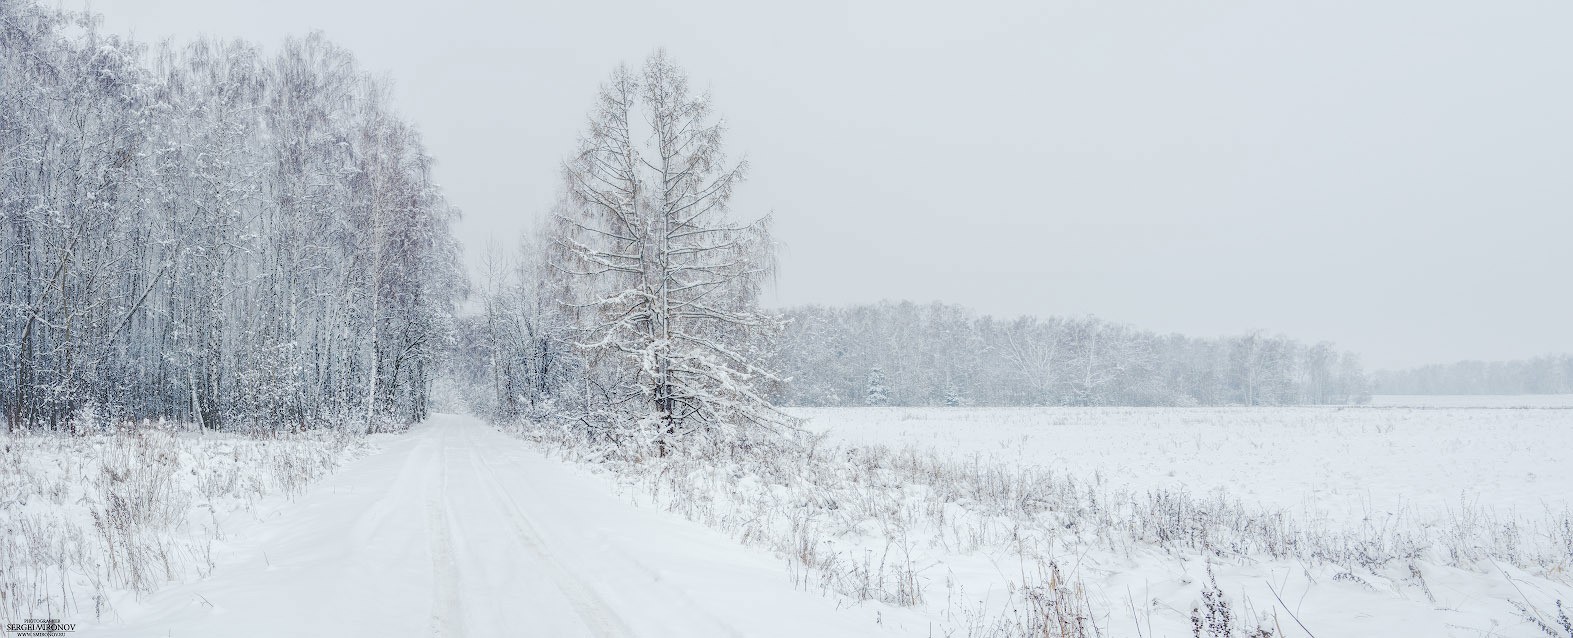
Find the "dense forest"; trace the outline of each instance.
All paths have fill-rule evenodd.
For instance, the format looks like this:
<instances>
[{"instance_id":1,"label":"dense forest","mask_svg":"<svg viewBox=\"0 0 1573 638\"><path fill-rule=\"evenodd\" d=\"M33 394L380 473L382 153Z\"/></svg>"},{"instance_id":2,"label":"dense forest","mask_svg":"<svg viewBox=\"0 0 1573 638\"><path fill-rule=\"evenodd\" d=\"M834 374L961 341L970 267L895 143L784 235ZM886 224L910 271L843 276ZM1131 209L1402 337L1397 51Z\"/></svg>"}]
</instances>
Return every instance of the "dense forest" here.
<instances>
[{"instance_id":1,"label":"dense forest","mask_svg":"<svg viewBox=\"0 0 1573 638\"><path fill-rule=\"evenodd\" d=\"M295 428L333 422L423 419L436 355L447 347L455 305L466 286L449 226L456 215L431 178L432 162L414 128L391 111L387 86L359 69L350 53L317 36L289 40L273 55L245 42L198 41L150 48L99 31L94 15L54 9L30 0L0 2L0 332L0 394L9 428L87 426L113 419L167 418L214 428Z\"/></svg>"},{"instance_id":2,"label":"dense forest","mask_svg":"<svg viewBox=\"0 0 1573 638\"><path fill-rule=\"evenodd\" d=\"M1487 394L1573 394L1573 355L1561 354L1543 356L1522 360L1489 362L1483 361L1462 361L1449 364L1436 364L1401 370L1381 370L1372 375L1373 391L1383 394L1419 394L1442 395Z\"/></svg>"}]
</instances>

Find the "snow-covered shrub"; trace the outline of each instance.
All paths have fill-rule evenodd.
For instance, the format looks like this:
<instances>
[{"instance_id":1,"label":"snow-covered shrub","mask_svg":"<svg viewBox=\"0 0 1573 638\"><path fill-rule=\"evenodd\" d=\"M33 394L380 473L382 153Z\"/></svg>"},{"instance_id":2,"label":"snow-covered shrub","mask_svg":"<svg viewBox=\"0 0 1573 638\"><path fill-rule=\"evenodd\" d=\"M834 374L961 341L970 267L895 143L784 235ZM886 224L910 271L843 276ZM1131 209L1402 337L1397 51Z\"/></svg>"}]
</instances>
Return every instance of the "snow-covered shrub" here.
<instances>
[{"instance_id":1,"label":"snow-covered shrub","mask_svg":"<svg viewBox=\"0 0 1573 638\"><path fill-rule=\"evenodd\" d=\"M1264 619L1247 618L1250 614L1237 610L1218 584L1210 563L1206 569L1207 580L1202 589L1202 603L1193 606L1190 616L1194 638L1272 638L1277 634L1265 624Z\"/></svg>"}]
</instances>

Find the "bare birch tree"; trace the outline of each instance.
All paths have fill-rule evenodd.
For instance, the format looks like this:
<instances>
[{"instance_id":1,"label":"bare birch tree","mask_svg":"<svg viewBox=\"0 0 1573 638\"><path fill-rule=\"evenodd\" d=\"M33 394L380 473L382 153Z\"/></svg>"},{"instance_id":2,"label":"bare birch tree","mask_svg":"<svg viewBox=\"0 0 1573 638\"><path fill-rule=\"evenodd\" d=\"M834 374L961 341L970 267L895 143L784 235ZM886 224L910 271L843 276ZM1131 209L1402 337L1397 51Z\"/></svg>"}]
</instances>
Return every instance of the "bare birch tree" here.
<instances>
[{"instance_id":1,"label":"bare birch tree","mask_svg":"<svg viewBox=\"0 0 1573 638\"><path fill-rule=\"evenodd\" d=\"M318 36L289 40L271 60L252 44L204 40L160 47L149 57L135 42L100 33L96 15L48 8L35 0L0 1L0 402L10 428L77 428L84 413L99 421L165 417L213 428L275 428L417 420L424 417L433 361L446 347L454 306L465 288L449 226L454 216L430 175L430 162L413 127L393 116L382 84L357 68L352 56Z\"/></svg>"}]
</instances>

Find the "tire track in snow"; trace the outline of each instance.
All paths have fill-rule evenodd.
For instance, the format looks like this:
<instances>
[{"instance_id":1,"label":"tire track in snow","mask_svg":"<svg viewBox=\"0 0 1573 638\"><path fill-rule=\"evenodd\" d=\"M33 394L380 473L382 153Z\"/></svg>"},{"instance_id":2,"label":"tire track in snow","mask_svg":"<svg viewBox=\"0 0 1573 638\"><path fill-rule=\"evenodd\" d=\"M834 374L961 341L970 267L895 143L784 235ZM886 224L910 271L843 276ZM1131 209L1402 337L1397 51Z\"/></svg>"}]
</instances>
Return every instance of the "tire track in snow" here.
<instances>
[{"instance_id":1,"label":"tire track in snow","mask_svg":"<svg viewBox=\"0 0 1573 638\"><path fill-rule=\"evenodd\" d=\"M432 632L434 636L449 638L461 637L465 634L462 609L459 593L459 579L452 542L451 522L446 504L446 497L448 489L447 450L445 445L438 453L438 476L435 487L427 490L426 515L433 569Z\"/></svg>"},{"instance_id":2,"label":"tire track in snow","mask_svg":"<svg viewBox=\"0 0 1573 638\"><path fill-rule=\"evenodd\" d=\"M465 432L466 444L472 464L481 472L486 491L501 509L511 529L523 548L549 575L574 611L584 622L591 635L601 638L627 637L633 634L618 614L607 605L593 589L566 569L547 553L544 541L514 500L501 486L494 469L488 461L477 452L477 445L470 433Z\"/></svg>"},{"instance_id":3,"label":"tire track in snow","mask_svg":"<svg viewBox=\"0 0 1573 638\"><path fill-rule=\"evenodd\" d=\"M350 533L362 545L371 545L374 540L382 537L396 525L390 522L398 516L402 504L399 496L426 483L424 475L429 462L422 462L429 444L423 441L400 441L377 453L380 455L398 454L406 444L411 448L393 478L369 506L357 516Z\"/></svg>"}]
</instances>

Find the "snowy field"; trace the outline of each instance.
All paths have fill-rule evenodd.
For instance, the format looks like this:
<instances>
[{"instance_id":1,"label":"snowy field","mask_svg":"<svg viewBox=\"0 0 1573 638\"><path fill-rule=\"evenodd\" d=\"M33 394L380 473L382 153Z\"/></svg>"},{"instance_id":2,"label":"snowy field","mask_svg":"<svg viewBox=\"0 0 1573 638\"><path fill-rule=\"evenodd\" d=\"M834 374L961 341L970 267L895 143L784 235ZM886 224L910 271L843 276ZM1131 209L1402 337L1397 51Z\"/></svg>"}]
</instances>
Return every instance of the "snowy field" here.
<instances>
[{"instance_id":1,"label":"snowy field","mask_svg":"<svg viewBox=\"0 0 1573 638\"><path fill-rule=\"evenodd\" d=\"M1288 510L1300 518L1348 523L1397 515L1416 523L1436 522L1459 514L1462 508L1506 516L1538 516L1567 509L1573 489L1573 410L1479 407L1535 403L1522 397L1427 397L1432 405L1406 397L1392 403L1417 407L1388 409L1323 407L1245 408L912 408L799 409L792 412L809 419L809 428L841 443L914 447L950 458L980 457L991 462L1047 468L1114 487L1183 489L1196 494L1223 494L1249 504ZM1556 406L1554 398L1539 401Z\"/></svg>"},{"instance_id":2,"label":"snowy field","mask_svg":"<svg viewBox=\"0 0 1573 638\"><path fill-rule=\"evenodd\" d=\"M1020 635L987 623L989 598L1033 583L1032 573L1054 564L1085 586L1088 615L1105 635L1191 636L1190 610L1202 608L1201 621L1209 624L1204 587L1212 581L1234 607L1235 628L1270 628L1275 635L1566 636L1556 605L1573 603L1573 521L1568 512L1573 485L1573 414L1559 397L1382 397L1374 407L1212 408L872 408L792 410L836 450L879 451L876 467L910 464L954 470L964 483L998 484L969 475L1022 476L1081 496L1050 496L1046 509L1076 534L1064 534L1031 507L1007 508L1009 538L968 543L947 540L945 525L984 529L1000 506L981 507L948 493L938 500L953 513L936 521L910 516L911 526L884 539L898 539L918 581L930 584L924 605L939 618L957 623L956 589L977 610L959 621L966 635ZM838 536L841 545L880 551L879 533ZM933 484L909 485L900 494L920 493L933 509ZM1026 486L1000 488L1022 501L1037 499ZM904 473L906 480L924 483L930 470ZM944 582L945 605L933 605L938 582Z\"/></svg>"},{"instance_id":3,"label":"snowy field","mask_svg":"<svg viewBox=\"0 0 1573 638\"><path fill-rule=\"evenodd\" d=\"M1193 636L1298 636L1566 636L1558 606L1573 602L1573 518L1567 510L1569 411L1557 409L1441 409L1417 408L1303 408L1085 409L877 408L793 410L826 436L803 449L784 449L766 455L717 453L628 464L600 461L605 450L549 428L523 427L518 434L608 477L629 500L679 514L779 556L797 587L857 609L874 609L885 629L918 636Z\"/></svg>"}]
</instances>

